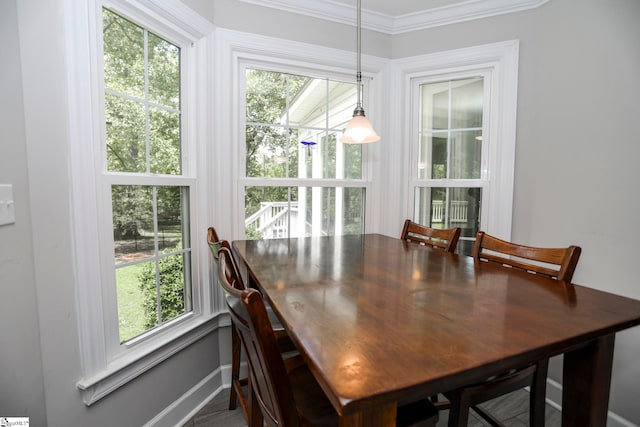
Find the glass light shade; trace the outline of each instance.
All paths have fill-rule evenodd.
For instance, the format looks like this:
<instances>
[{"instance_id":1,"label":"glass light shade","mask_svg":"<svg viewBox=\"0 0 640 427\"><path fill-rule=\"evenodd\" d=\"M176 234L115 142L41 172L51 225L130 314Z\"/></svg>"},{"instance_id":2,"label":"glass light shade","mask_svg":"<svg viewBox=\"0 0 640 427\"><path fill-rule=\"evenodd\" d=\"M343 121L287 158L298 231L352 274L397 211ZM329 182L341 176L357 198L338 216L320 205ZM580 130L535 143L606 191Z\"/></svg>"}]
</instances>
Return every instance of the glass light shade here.
<instances>
[{"instance_id":1,"label":"glass light shade","mask_svg":"<svg viewBox=\"0 0 640 427\"><path fill-rule=\"evenodd\" d=\"M380 135L379 137L366 117L362 115L354 115L352 119L347 124L340 140L342 143L353 144L359 144L380 141Z\"/></svg>"}]
</instances>

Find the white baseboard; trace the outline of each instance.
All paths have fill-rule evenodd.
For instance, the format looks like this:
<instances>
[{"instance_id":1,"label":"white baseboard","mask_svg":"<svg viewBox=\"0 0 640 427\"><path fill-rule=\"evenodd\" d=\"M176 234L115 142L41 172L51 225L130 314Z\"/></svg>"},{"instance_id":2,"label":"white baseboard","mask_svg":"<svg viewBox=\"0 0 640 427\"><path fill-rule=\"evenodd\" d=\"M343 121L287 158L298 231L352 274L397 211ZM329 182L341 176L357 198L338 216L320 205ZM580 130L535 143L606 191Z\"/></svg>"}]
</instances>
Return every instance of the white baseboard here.
<instances>
[{"instance_id":1,"label":"white baseboard","mask_svg":"<svg viewBox=\"0 0 640 427\"><path fill-rule=\"evenodd\" d=\"M179 427L183 425L210 401L214 397L224 389L229 387L230 381L230 365L225 365L218 368L202 380L169 406L144 425L143 427Z\"/></svg>"},{"instance_id":2,"label":"white baseboard","mask_svg":"<svg viewBox=\"0 0 640 427\"><path fill-rule=\"evenodd\" d=\"M546 400L548 404L561 411L562 393L562 385L554 380L547 379L547 396ZM607 423L607 427L640 427L636 424L631 422L611 411L608 411Z\"/></svg>"}]
</instances>

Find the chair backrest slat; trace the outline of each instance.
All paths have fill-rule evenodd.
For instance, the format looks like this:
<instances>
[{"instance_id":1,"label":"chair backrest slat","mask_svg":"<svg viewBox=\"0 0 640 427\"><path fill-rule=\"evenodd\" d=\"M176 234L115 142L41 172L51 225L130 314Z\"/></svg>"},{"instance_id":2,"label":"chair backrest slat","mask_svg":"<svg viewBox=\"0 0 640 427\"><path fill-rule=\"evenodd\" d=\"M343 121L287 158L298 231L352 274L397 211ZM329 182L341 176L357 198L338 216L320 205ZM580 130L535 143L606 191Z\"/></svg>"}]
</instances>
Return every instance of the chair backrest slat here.
<instances>
[{"instance_id":1,"label":"chair backrest slat","mask_svg":"<svg viewBox=\"0 0 640 427\"><path fill-rule=\"evenodd\" d=\"M239 267L233 254L229 242L226 240L219 241L218 255L222 252L226 253L224 266L219 255L218 259L219 263L219 275L225 275L225 282L237 290L245 290L246 287L242 278ZM227 262L230 266L226 266Z\"/></svg>"},{"instance_id":2,"label":"chair backrest slat","mask_svg":"<svg viewBox=\"0 0 640 427\"><path fill-rule=\"evenodd\" d=\"M557 279L567 282L571 281L581 253L581 248L573 245L566 248L543 248L520 245L499 239L481 231L477 233L472 257L478 260L492 262Z\"/></svg>"},{"instance_id":3,"label":"chair backrest slat","mask_svg":"<svg viewBox=\"0 0 640 427\"><path fill-rule=\"evenodd\" d=\"M461 231L461 228L437 229L424 226L407 219L405 221L401 235L401 239L443 249L448 252L454 252L457 246Z\"/></svg>"},{"instance_id":4,"label":"chair backrest slat","mask_svg":"<svg viewBox=\"0 0 640 427\"><path fill-rule=\"evenodd\" d=\"M209 227L207 234L207 242L215 260L218 260L218 253L221 246L221 242L216 231L214 227Z\"/></svg>"}]
</instances>

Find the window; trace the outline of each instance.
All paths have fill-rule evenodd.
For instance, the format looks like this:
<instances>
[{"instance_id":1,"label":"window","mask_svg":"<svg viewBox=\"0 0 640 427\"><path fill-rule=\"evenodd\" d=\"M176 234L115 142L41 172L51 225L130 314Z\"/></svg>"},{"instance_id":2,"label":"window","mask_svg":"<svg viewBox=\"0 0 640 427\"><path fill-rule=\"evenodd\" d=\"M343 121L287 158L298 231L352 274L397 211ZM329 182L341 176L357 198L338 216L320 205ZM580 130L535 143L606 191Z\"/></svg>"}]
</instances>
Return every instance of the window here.
<instances>
[{"instance_id":1,"label":"window","mask_svg":"<svg viewBox=\"0 0 640 427\"><path fill-rule=\"evenodd\" d=\"M485 102L485 79L482 75L434 82L416 82L418 98L418 126L419 152L417 170L418 185L415 189L414 200L414 218L420 223L435 228L461 227L462 231L457 251L469 255L473 248L473 240L479 229L481 209L482 188L486 186L487 178L486 153L483 157L483 134L485 111L489 109Z\"/></svg>"},{"instance_id":2,"label":"window","mask_svg":"<svg viewBox=\"0 0 640 427\"><path fill-rule=\"evenodd\" d=\"M199 148L196 143L199 134L196 123L209 115L206 106L196 109L199 96L206 96L208 87L202 84L197 91L191 82L208 73L205 41L200 41L214 29L194 12L182 7L145 4L132 0L97 0L68 7L67 43L69 48L69 72L72 192L72 216L79 332L83 373L77 385L83 392L84 403L90 405L217 327L216 302L208 287L207 253L192 245L198 230L204 229L202 207L207 201L196 185L201 178L196 168Z\"/></svg>"},{"instance_id":3,"label":"window","mask_svg":"<svg viewBox=\"0 0 640 427\"><path fill-rule=\"evenodd\" d=\"M106 168L103 178L110 186L115 278L120 343L125 342L191 311L191 256L189 220L189 197L191 181L177 186L174 178L183 176L181 119L180 48L108 9L103 9L104 80L105 84L105 155Z\"/></svg>"},{"instance_id":4,"label":"window","mask_svg":"<svg viewBox=\"0 0 640 427\"><path fill-rule=\"evenodd\" d=\"M515 114L517 79L517 41L464 49L407 60L404 65L406 82L410 89L409 110L411 114L410 128L412 161L409 175L410 189L408 201L410 216L419 223L436 228L460 227L463 231L456 251L470 256L477 232L481 229L506 239L510 239L515 145Z\"/></svg>"},{"instance_id":5,"label":"window","mask_svg":"<svg viewBox=\"0 0 640 427\"><path fill-rule=\"evenodd\" d=\"M242 180L244 187L245 233L248 239L351 234L360 233L364 231L365 186L363 182L363 146L343 144L337 141L347 121L351 118L356 99L356 84L327 77L314 77L298 73L273 70L248 65L244 68L245 96L245 176Z\"/></svg>"}]
</instances>

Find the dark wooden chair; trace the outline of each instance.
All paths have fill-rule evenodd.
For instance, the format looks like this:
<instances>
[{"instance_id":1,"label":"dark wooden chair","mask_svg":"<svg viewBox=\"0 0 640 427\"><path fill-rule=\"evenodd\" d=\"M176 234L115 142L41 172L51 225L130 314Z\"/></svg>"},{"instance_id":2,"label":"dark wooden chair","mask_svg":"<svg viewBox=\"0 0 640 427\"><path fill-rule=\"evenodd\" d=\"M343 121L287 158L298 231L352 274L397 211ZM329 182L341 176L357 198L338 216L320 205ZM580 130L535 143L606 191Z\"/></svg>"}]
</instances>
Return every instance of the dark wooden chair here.
<instances>
[{"instance_id":1,"label":"dark wooden chair","mask_svg":"<svg viewBox=\"0 0 640 427\"><path fill-rule=\"evenodd\" d=\"M338 415L300 355L283 360L279 350L277 339L269 320L263 296L255 289L240 290L236 284L239 279L239 274L232 261L232 256L229 248L220 248L219 267L220 283L226 293L226 301L231 317L248 357L250 380L251 411L249 426L287 427L308 426L321 427L338 426ZM427 399L398 407L397 426L435 426L438 416L438 411Z\"/></svg>"},{"instance_id":2,"label":"dark wooden chair","mask_svg":"<svg viewBox=\"0 0 640 427\"><path fill-rule=\"evenodd\" d=\"M437 229L424 226L407 219L405 220L401 236L401 239L443 249L448 252L454 252L457 246L461 231L461 228Z\"/></svg>"},{"instance_id":3,"label":"dark wooden chair","mask_svg":"<svg viewBox=\"0 0 640 427\"><path fill-rule=\"evenodd\" d=\"M236 409L238 400L246 420L249 420L249 404L247 396L244 392L243 387L248 387L248 377L240 378L241 350L241 345L239 336L233 324L231 330L232 340L231 383L229 406L229 410ZM223 248L230 254L228 262L233 263L233 271L240 271L233 254L228 240L220 240L214 227L208 227L207 242L214 258L217 263L220 259L219 254ZM282 353L287 353L295 351L295 346L292 342L276 316L269 307L268 311L268 315L278 343L279 348ZM245 285L241 275L238 274L228 278L229 283L239 290L245 290Z\"/></svg>"},{"instance_id":4,"label":"dark wooden chair","mask_svg":"<svg viewBox=\"0 0 640 427\"><path fill-rule=\"evenodd\" d=\"M534 364L491 378L484 382L463 387L444 394L450 401L435 403L441 409L450 408L448 427L458 427L467 426L470 407L492 426L502 426L499 420L478 405L489 400L528 386L530 387L529 425L533 427L544 426L545 416L546 381L548 366L548 358ZM487 262L496 263L507 268L512 268L552 278L565 284L570 283L581 253L581 247L571 246L564 248L541 248L519 245L496 238L481 231L477 235L472 256L479 262Z\"/></svg>"}]
</instances>

